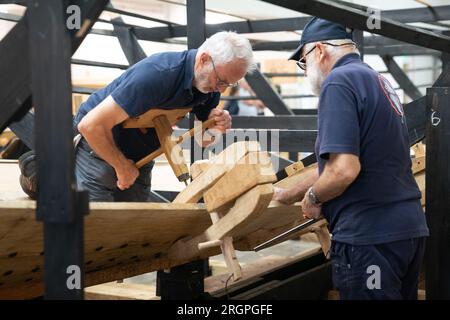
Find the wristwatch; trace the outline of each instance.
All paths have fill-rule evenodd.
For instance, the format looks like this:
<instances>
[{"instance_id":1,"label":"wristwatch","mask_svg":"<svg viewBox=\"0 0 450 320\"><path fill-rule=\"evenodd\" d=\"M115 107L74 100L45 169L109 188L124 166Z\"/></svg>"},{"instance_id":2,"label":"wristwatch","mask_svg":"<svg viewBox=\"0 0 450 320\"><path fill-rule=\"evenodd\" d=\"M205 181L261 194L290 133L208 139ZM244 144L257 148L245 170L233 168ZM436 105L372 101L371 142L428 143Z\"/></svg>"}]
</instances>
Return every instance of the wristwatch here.
<instances>
[{"instance_id":1,"label":"wristwatch","mask_svg":"<svg viewBox=\"0 0 450 320\"><path fill-rule=\"evenodd\" d=\"M320 206L322 204L321 202L315 194L313 190L313 187L310 187L307 193L309 200L309 201L315 205Z\"/></svg>"}]
</instances>

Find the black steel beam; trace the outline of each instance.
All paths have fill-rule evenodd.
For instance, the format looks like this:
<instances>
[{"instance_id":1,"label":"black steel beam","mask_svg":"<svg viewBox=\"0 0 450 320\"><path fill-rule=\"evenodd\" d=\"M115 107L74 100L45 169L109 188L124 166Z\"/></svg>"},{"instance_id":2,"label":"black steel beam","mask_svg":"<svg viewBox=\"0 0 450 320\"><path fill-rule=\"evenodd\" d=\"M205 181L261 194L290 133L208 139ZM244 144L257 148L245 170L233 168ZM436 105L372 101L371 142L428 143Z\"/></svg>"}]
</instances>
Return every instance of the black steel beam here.
<instances>
[{"instance_id":1,"label":"black steel beam","mask_svg":"<svg viewBox=\"0 0 450 320\"><path fill-rule=\"evenodd\" d=\"M250 140L254 140L260 142L264 151L275 152L314 152L314 146L317 135L317 130L286 130L246 129L229 129L226 134L220 135L221 141L217 141L217 143L221 143L223 148L228 146L237 141ZM175 129L175 135L179 135L185 133L188 129ZM190 141L188 140L182 143L182 147L185 149L190 149ZM208 148L214 149L214 145Z\"/></svg>"},{"instance_id":2,"label":"black steel beam","mask_svg":"<svg viewBox=\"0 0 450 320\"><path fill-rule=\"evenodd\" d=\"M14 133L29 149L33 150L35 149L34 140L34 130L35 118L33 113L27 112L24 116L20 117L20 120L11 122L9 127ZM29 106L28 110L31 107L31 96L27 102Z\"/></svg>"},{"instance_id":3,"label":"black steel beam","mask_svg":"<svg viewBox=\"0 0 450 320\"><path fill-rule=\"evenodd\" d=\"M317 116L317 108L307 108L303 109L292 109L292 110L294 113L294 115L313 115Z\"/></svg>"},{"instance_id":4,"label":"black steel beam","mask_svg":"<svg viewBox=\"0 0 450 320\"><path fill-rule=\"evenodd\" d=\"M2 20L14 22L17 22L23 17L15 15L7 13L1 12L0 13L0 19Z\"/></svg>"},{"instance_id":5,"label":"black steel beam","mask_svg":"<svg viewBox=\"0 0 450 320\"><path fill-rule=\"evenodd\" d=\"M450 199L449 195L450 179L449 169L450 165L450 86L431 88L427 89L427 119L426 186L426 213L427 223L430 230L430 236L427 240L427 246L425 262L426 279L426 298L430 300L440 299L450 299L450 246Z\"/></svg>"},{"instance_id":6,"label":"black steel beam","mask_svg":"<svg viewBox=\"0 0 450 320\"><path fill-rule=\"evenodd\" d=\"M404 105L404 109L407 126L409 135L410 145L414 145L416 143L420 141L425 137L426 119L426 97L422 97L409 103Z\"/></svg>"},{"instance_id":7,"label":"black steel beam","mask_svg":"<svg viewBox=\"0 0 450 320\"><path fill-rule=\"evenodd\" d=\"M223 96L222 95L221 100L227 101L240 100L238 101L245 100L262 100L260 97L256 96ZM305 98L309 98L316 97L315 95L309 94L301 94L299 95L278 95L283 99L292 99Z\"/></svg>"},{"instance_id":8,"label":"black steel beam","mask_svg":"<svg viewBox=\"0 0 450 320\"><path fill-rule=\"evenodd\" d=\"M207 24L205 32L208 37L217 32L225 30L232 30L238 33L251 33L268 32L285 31L302 30L310 18L311 17L301 17L299 18L273 19L251 21L249 20L241 22L229 22L217 24ZM166 27L144 28L136 28L136 34L141 40L160 41L167 38L184 37L187 33L189 26L178 26L170 28Z\"/></svg>"},{"instance_id":9,"label":"black steel beam","mask_svg":"<svg viewBox=\"0 0 450 320\"><path fill-rule=\"evenodd\" d=\"M276 116L232 116L232 127L235 129L276 129L299 130L317 130L317 115L280 115ZM188 128L189 126L188 119L184 118L177 123L178 128Z\"/></svg>"},{"instance_id":10,"label":"black steel beam","mask_svg":"<svg viewBox=\"0 0 450 320\"><path fill-rule=\"evenodd\" d=\"M73 59L71 60L72 64L89 66L102 67L108 68L112 68L126 70L129 66L130 65L126 65L109 63L95 61L91 61L79 59Z\"/></svg>"},{"instance_id":11,"label":"black steel beam","mask_svg":"<svg viewBox=\"0 0 450 320\"><path fill-rule=\"evenodd\" d=\"M403 56L428 55L439 56L440 52L435 50L421 47L413 45L404 44L404 45L387 46L367 47L365 49L365 54L380 55Z\"/></svg>"},{"instance_id":12,"label":"black steel beam","mask_svg":"<svg viewBox=\"0 0 450 320\"><path fill-rule=\"evenodd\" d=\"M0 43L0 74L3 75L0 79L0 132L2 132L12 120L19 120L22 114L23 116L31 105L25 103L30 97L30 78L31 78L29 66L30 66L28 52L28 20L24 18L16 24L10 32L4 37Z\"/></svg>"},{"instance_id":13,"label":"black steel beam","mask_svg":"<svg viewBox=\"0 0 450 320\"><path fill-rule=\"evenodd\" d=\"M110 12L117 13L117 14L129 16L141 19L160 23L165 24L171 26L175 26L179 24L172 22L143 15L115 8L110 4L103 10Z\"/></svg>"},{"instance_id":14,"label":"black steel beam","mask_svg":"<svg viewBox=\"0 0 450 320\"><path fill-rule=\"evenodd\" d=\"M414 45L406 44L399 41L390 39L383 37L364 37L364 54L371 54L398 55L440 55L439 51ZM266 50L273 51L291 51L296 49L299 45L299 41L274 41L272 42L257 42L252 45L254 51L262 51Z\"/></svg>"},{"instance_id":15,"label":"black steel beam","mask_svg":"<svg viewBox=\"0 0 450 320\"><path fill-rule=\"evenodd\" d=\"M381 16L390 19L400 22L406 23L419 22L425 22L423 23L438 21L450 20L450 5L444 6L436 6L424 8L419 8L403 9L384 11L381 12Z\"/></svg>"},{"instance_id":16,"label":"black steel beam","mask_svg":"<svg viewBox=\"0 0 450 320\"><path fill-rule=\"evenodd\" d=\"M111 36L115 37L116 35L114 31L113 30L99 29L93 29L89 32L92 34L102 35L107 36Z\"/></svg>"},{"instance_id":17,"label":"black steel beam","mask_svg":"<svg viewBox=\"0 0 450 320\"><path fill-rule=\"evenodd\" d=\"M349 27L366 31L402 41L450 53L450 37L425 30L406 25L385 17L381 14L380 24L380 28L370 29L367 23L371 18L371 14L336 3L324 0L263 0L282 7L316 16L339 23L344 23Z\"/></svg>"},{"instance_id":18,"label":"black steel beam","mask_svg":"<svg viewBox=\"0 0 450 320\"><path fill-rule=\"evenodd\" d=\"M275 77L304 77L304 73L279 73L272 72L268 73L263 73L265 76L270 78ZM438 67L422 67L420 68L416 68L410 69L409 68L407 72L426 71L439 70L442 68ZM378 73L383 74L390 73L387 71L381 71Z\"/></svg>"},{"instance_id":19,"label":"black steel beam","mask_svg":"<svg viewBox=\"0 0 450 320\"><path fill-rule=\"evenodd\" d=\"M132 28L124 27L125 26L114 25L114 31L119 41L121 47L127 59L130 66L147 57L144 51L140 45L134 33ZM119 18L113 19L113 21L122 22L122 20L119 16Z\"/></svg>"},{"instance_id":20,"label":"black steel beam","mask_svg":"<svg viewBox=\"0 0 450 320\"><path fill-rule=\"evenodd\" d=\"M450 54L443 53L441 57L442 61L442 71L440 75L433 85L433 87L450 87Z\"/></svg>"},{"instance_id":21,"label":"black steel beam","mask_svg":"<svg viewBox=\"0 0 450 320\"><path fill-rule=\"evenodd\" d=\"M317 130L317 116L307 116L285 115L272 116L274 117L266 116L233 116L232 120L233 128L248 129L248 128L259 129L274 129L297 130Z\"/></svg>"},{"instance_id":22,"label":"black steel beam","mask_svg":"<svg viewBox=\"0 0 450 320\"><path fill-rule=\"evenodd\" d=\"M73 44L71 34L66 27L66 8L70 3L66 1L54 1L34 0L30 2L29 14L27 18L29 26L29 49L31 73L31 86L35 111L35 134L40 138L35 140L38 191L36 214L37 219L44 222L44 261L45 299L83 299L84 273L83 215L87 213L88 203L87 198L80 199L74 189L74 153L72 141L72 130L71 81L70 62Z\"/></svg>"},{"instance_id":23,"label":"black steel beam","mask_svg":"<svg viewBox=\"0 0 450 320\"><path fill-rule=\"evenodd\" d=\"M0 81L0 133L4 130L10 122L19 120L21 116L25 114L30 105L25 103L31 95L30 82L29 45L28 40L29 32L27 19L24 16L14 27L0 42L0 74L9 76L3 76ZM107 0L88 1L78 0L71 3L77 5L81 8L81 30L70 30L72 41L71 52L75 52L101 12Z\"/></svg>"},{"instance_id":24,"label":"black steel beam","mask_svg":"<svg viewBox=\"0 0 450 320\"><path fill-rule=\"evenodd\" d=\"M293 113L290 109L284 102L278 93L274 91L272 87L263 75L259 70L255 70L252 74L247 74L245 77L246 80L258 97L264 104L268 108L275 114L280 115L292 115Z\"/></svg>"},{"instance_id":25,"label":"black steel beam","mask_svg":"<svg viewBox=\"0 0 450 320\"><path fill-rule=\"evenodd\" d=\"M280 51L293 50L297 48L299 44L299 40L292 41L273 41L269 42L257 41L252 44L253 50L258 51L269 50L276 51ZM380 47L387 46L400 45L404 45L403 42L383 37L377 37L372 36L368 37L364 37L364 46L367 47L379 46Z\"/></svg>"},{"instance_id":26,"label":"black steel beam","mask_svg":"<svg viewBox=\"0 0 450 320\"><path fill-rule=\"evenodd\" d=\"M224 23L206 25L206 35L209 36L219 31L226 30L232 30L238 33L252 33L302 30L311 17L295 17L297 18L272 19L249 21L228 22ZM450 20L450 6L438 6L434 8L436 14L426 8L420 8L382 11L380 16L395 20L399 22L407 23L414 22L431 22L441 20ZM136 34L139 39L153 41L161 41L168 38L183 37L187 35L186 26L176 26L172 27L136 28Z\"/></svg>"},{"instance_id":27,"label":"black steel beam","mask_svg":"<svg viewBox=\"0 0 450 320\"><path fill-rule=\"evenodd\" d=\"M185 32L184 36L187 36L188 40L188 49L192 49L197 48L204 42L207 37L205 23L205 12L206 8L205 4L205 0L187 0L186 6L187 12L187 29L185 26ZM137 28L135 31L138 36L139 30Z\"/></svg>"},{"instance_id":28,"label":"black steel beam","mask_svg":"<svg viewBox=\"0 0 450 320\"><path fill-rule=\"evenodd\" d=\"M365 44L364 33L363 31L358 29L359 30L354 30L354 40L360 53L360 56L362 60L364 59L365 47L364 49Z\"/></svg>"},{"instance_id":29,"label":"black steel beam","mask_svg":"<svg viewBox=\"0 0 450 320\"><path fill-rule=\"evenodd\" d=\"M414 100L421 98L423 96L418 89L410 79L408 76L402 69L395 61L393 57L388 55L383 55L385 56L381 56L388 70L393 77L410 98Z\"/></svg>"},{"instance_id":30,"label":"black steel beam","mask_svg":"<svg viewBox=\"0 0 450 320\"><path fill-rule=\"evenodd\" d=\"M205 0L187 0L186 4L187 22L188 26L186 32L188 49L194 49L199 48L206 39L205 17L206 13L206 7ZM190 139L190 160L192 164L197 160L201 160L195 158L194 147L194 139ZM189 129L194 127L195 116L191 112L189 115Z\"/></svg>"}]
</instances>

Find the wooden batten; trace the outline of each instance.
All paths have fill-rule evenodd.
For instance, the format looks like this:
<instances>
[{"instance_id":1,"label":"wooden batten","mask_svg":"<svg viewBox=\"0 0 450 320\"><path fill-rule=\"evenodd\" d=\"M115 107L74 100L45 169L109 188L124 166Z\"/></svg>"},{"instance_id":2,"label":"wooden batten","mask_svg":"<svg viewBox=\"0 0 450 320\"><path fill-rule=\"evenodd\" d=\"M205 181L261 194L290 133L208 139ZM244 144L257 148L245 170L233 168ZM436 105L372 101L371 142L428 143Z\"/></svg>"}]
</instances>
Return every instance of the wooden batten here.
<instances>
[{"instance_id":1,"label":"wooden batten","mask_svg":"<svg viewBox=\"0 0 450 320\"><path fill-rule=\"evenodd\" d=\"M154 127L153 119L159 116L163 115L167 117L171 125L173 125L186 116L187 113L191 111L190 107L183 109L172 109L168 110L162 109L151 109L145 113L139 116L125 120L122 125L125 128L150 128Z\"/></svg>"},{"instance_id":2,"label":"wooden batten","mask_svg":"<svg viewBox=\"0 0 450 320\"><path fill-rule=\"evenodd\" d=\"M222 177L208 190L204 193L203 197L208 211L211 212L220 210L253 187L261 184L272 183L276 181L276 177L273 171L270 158L266 152L250 152L245 156L227 173Z\"/></svg>"},{"instance_id":3,"label":"wooden batten","mask_svg":"<svg viewBox=\"0 0 450 320\"><path fill-rule=\"evenodd\" d=\"M259 151L260 147L258 142L253 141L249 142L238 142L231 145L214 158L209 161L210 167L199 175L183 190L178 195L174 200L173 203L195 203L199 201L203 195L204 192L218 181L223 175L234 167L237 162L249 152L254 151Z\"/></svg>"}]
</instances>

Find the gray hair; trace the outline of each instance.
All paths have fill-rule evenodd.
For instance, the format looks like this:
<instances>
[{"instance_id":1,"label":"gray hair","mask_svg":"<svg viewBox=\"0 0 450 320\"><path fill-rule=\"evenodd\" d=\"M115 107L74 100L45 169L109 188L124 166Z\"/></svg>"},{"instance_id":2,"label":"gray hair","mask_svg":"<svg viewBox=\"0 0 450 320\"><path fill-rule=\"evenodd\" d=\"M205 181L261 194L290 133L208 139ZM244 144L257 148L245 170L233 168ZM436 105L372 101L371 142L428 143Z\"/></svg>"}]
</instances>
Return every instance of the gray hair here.
<instances>
[{"instance_id":1,"label":"gray hair","mask_svg":"<svg viewBox=\"0 0 450 320\"><path fill-rule=\"evenodd\" d=\"M349 39L335 39L331 40L327 40L319 41L311 43L307 43L304 48L303 52L307 52L313 48L318 42L325 42L337 45L348 44L346 43L352 44L353 48L352 52L357 54L360 55L360 53L355 43ZM346 49L350 47L348 46L335 46L325 45L326 50L328 54L333 58L331 59L337 60L344 55L343 49L345 48Z\"/></svg>"},{"instance_id":2,"label":"gray hair","mask_svg":"<svg viewBox=\"0 0 450 320\"><path fill-rule=\"evenodd\" d=\"M252 73L256 68L256 64L254 60L252 48L248 39L234 32L227 31L223 31L215 34L208 38L199 48L199 53L205 52L209 54L217 65L230 63L239 60L245 64L248 73Z\"/></svg>"}]
</instances>

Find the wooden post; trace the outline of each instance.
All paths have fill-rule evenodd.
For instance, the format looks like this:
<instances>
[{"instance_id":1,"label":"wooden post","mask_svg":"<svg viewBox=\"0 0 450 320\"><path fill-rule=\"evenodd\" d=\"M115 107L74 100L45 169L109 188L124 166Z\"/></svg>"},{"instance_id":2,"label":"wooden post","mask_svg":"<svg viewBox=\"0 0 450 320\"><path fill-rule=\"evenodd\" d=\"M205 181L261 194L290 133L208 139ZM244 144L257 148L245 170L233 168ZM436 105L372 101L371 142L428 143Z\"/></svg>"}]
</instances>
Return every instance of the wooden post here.
<instances>
[{"instance_id":1,"label":"wooden post","mask_svg":"<svg viewBox=\"0 0 450 320\"><path fill-rule=\"evenodd\" d=\"M426 182L426 213L427 221L430 231L430 236L427 240L426 267L426 293L427 299L450 299L450 199L449 195L450 185L450 176L449 172L450 164L450 87L434 87L427 89L427 115Z\"/></svg>"}]
</instances>

